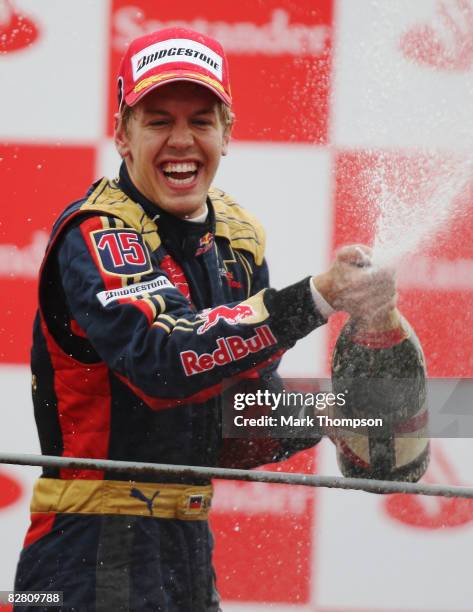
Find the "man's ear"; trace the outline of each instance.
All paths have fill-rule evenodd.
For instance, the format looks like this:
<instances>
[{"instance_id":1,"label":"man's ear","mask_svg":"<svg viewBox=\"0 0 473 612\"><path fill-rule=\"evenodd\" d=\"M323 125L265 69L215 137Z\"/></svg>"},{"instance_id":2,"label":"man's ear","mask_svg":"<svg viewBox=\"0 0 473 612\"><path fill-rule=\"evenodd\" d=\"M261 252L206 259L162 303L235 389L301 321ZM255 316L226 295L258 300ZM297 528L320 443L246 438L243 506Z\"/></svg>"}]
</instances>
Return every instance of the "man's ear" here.
<instances>
[{"instance_id":1,"label":"man's ear","mask_svg":"<svg viewBox=\"0 0 473 612\"><path fill-rule=\"evenodd\" d=\"M124 124L122 117L120 113L116 113L114 117L114 138L115 146L118 152L122 159L124 159L128 156L130 151L129 142L129 138L126 127Z\"/></svg>"},{"instance_id":2,"label":"man's ear","mask_svg":"<svg viewBox=\"0 0 473 612\"><path fill-rule=\"evenodd\" d=\"M228 138L224 136L224 139L222 145L222 156L226 156L228 151L229 137Z\"/></svg>"},{"instance_id":3,"label":"man's ear","mask_svg":"<svg viewBox=\"0 0 473 612\"><path fill-rule=\"evenodd\" d=\"M222 156L227 155L229 143L231 138L231 135L235 119L235 116L233 112L230 112L230 121L224 128L223 140L222 147Z\"/></svg>"},{"instance_id":4,"label":"man's ear","mask_svg":"<svg viewBox=\"0 0 473 612\"><path fill-rule=\"evenodd\" d=\"M231 136L232 126L230 125L225 128L223 136L222 147L222 156L223 156L227 155L228 149L229 144Z\"/></svg>"}]
</instances>

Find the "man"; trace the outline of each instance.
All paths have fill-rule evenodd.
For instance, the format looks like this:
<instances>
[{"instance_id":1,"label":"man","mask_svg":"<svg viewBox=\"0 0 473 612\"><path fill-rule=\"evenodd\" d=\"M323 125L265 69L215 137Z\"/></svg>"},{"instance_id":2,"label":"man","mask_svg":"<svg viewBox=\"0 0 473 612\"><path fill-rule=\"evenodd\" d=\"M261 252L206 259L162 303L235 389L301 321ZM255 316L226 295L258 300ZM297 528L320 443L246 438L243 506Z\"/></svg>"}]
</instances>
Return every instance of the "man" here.
<instances>
[{"instance_id":1,"label":"man","mask_svg":"<svg viewBox=\"0 0 473 612\"><path fill-rule=\"evenodd\" d=\"M55 224L41 271L32 360L34 408L42 449L44 454L210 466L250 467L283 459L317 440L266 440L250 444L242 440L221 440L222 387L246 378L267 387L278 383L274 370L283 352L327 320L333 309L346 310L362 319L393 306L395 298L394 280L386 273L369 274L363 264L369 261L369 250L358 245L344 248L328 272L277 291L269 288L262 227L255 219L223 192L210 187L222 155L226 154L233 120L227 60L218 41L186 29L174 28L152 33L132 42L122 62L118 80L119 110L116 119L115 142L123 161L117 181L103 179L92 186L84 199L69 206ZM97 471L46 468L34 491L31 522L17 571L15 590L63 591L65 609L88 610L216 611L219 607L212 566L212 538L206 523L212 488L206 479L128 475Z\"/></svg>"}]
</instances>

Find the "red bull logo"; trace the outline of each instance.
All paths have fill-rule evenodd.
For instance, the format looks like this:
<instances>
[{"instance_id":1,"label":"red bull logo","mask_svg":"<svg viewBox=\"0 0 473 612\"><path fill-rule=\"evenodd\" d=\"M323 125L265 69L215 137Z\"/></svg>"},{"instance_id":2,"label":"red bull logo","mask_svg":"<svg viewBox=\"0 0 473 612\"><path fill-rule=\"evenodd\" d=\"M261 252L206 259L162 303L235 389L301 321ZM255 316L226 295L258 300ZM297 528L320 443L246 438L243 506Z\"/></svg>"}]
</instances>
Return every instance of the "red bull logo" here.
<instances>
[{"instance_id":1,"label":"red bull logo","mask_svg":"<svg viewBox=\"0 0 473 612\"><path fill-rule=\"evenodd\" d=\"M243 338L239 336L232 336L225 338L219 338L217 341L217 348L211 353L198 354L192 350L184 351L180 353L181 360L186 376L190 376L208 371L212 369L216 366L222 366L227 364L244 358L253 353L255 353L274 345L278 342L277 341L268 325L264 325L255 329L256 334L249 338Z\"/></svg>"},{"instance_id":2,"label":"red bull logo","mask_svg":"<svg viewBox=\"0 0 473 612\"><path fill-rule=\"evenodd\" d=\"M222 320L231 325L236 325L243 321L243 320L256 314L251 306L247 304L240 304L234 307L229 307L224 305L211 309L204 310L200 315L204 322L197 330L197 334L203 334Z\"/></svg>"},{"instance_id":3,"label":"red bull logo","mask_svg":"<svg viewBox=\"0 0 473 612\"><path fill-rule=\"evenodd\" d=\"M199 242L199 246L197 250L196 251L195 256L198 256L208 251L212 246L214 241L213 238L213 234L210 232L208 232L200 238Z\"/></svg>"}]
</instances>

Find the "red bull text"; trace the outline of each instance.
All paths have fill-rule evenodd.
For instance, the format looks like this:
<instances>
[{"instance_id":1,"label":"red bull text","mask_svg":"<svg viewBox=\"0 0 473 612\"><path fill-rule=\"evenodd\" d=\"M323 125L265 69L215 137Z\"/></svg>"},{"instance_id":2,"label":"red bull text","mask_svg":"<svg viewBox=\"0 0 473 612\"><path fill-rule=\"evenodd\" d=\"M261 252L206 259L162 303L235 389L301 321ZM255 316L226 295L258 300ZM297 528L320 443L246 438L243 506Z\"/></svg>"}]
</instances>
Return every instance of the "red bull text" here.
<instances>
[{"instance_id":1,"label":"red bull text","mask_svg":"<svg viewBox=\"0 0 473 612\"><path fill-rule=\"evenodd\" d=\"M216 366L222 366L234 361L242 359L252 353L253 354L278 343L270 329L266 324L255 329L256 333L255 335L247 339L237 336L232 336L225 338L219 338L217 341L217 348L211 353L204 353L199 355L194 351L190 350L181 352L180 356L186 376L190 376L204 372L212 369Z\"/></svg>"}]
</instances>

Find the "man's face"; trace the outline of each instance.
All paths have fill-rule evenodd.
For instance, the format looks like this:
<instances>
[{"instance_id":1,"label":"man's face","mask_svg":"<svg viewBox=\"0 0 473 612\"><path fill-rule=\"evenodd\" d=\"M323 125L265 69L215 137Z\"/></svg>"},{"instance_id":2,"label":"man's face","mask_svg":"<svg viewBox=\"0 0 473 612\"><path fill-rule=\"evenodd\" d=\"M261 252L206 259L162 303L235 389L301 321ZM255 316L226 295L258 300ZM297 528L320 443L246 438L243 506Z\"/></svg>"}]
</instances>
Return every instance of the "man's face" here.
<instances>
[{"instance_id":1,"label":"man's face","mask_svg":"<svg viewBox=\"0 0 473 612\"><path fill-rule=\"evenodd\" d=\"M217 170L221 156L226 153L229 137L229 129L224 129L218 109L218 98L202 85L185 82L176 82L156 89L143 98L134 108L132 115L126 127L118 118L115 134L115 143L120 154L125 159L130 176L134 184L143 195L166 211L181 218L191 218L203 212L208 190Z\"/></svg>"}]
</instances>

